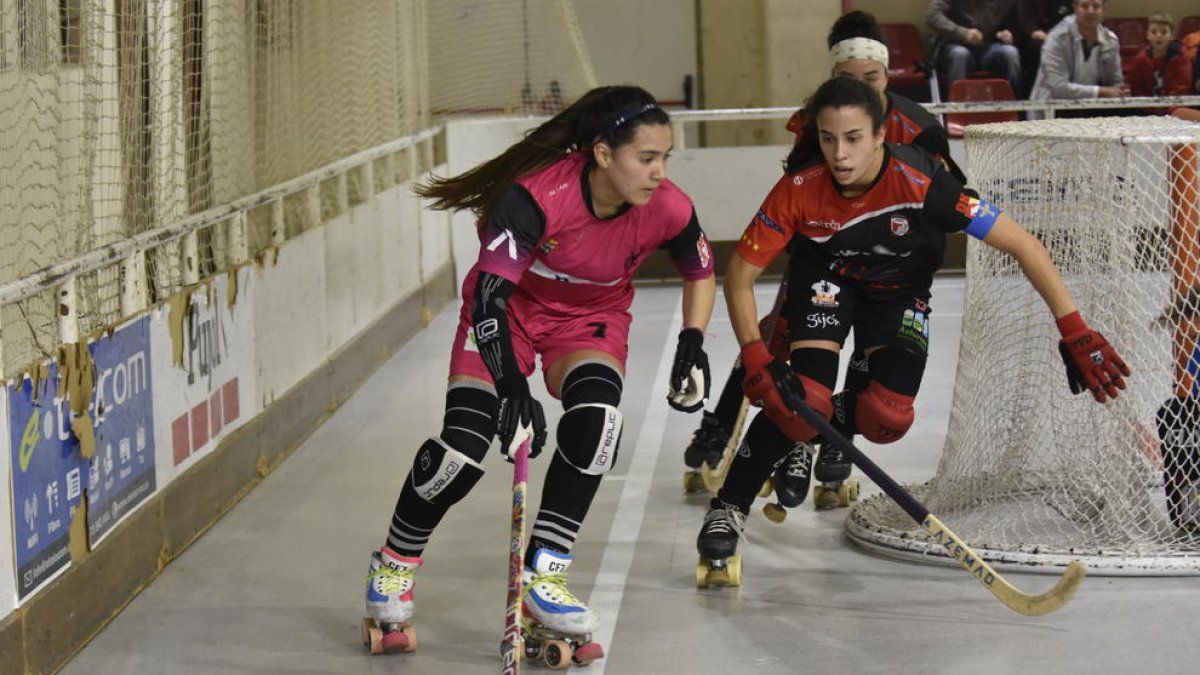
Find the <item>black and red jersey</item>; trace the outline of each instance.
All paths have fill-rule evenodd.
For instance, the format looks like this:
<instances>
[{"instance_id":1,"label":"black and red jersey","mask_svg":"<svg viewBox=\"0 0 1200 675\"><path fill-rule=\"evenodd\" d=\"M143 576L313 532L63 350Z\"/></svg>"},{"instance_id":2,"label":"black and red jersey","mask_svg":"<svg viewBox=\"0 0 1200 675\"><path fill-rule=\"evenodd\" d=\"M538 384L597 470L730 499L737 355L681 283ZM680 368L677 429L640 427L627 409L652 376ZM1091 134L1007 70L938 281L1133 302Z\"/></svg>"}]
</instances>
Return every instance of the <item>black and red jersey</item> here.
<instances>
[{"instance_id":1,"label":"black and red jersey","mask_svg":"<svg viewBox=\"0 0 1200 675\"><path fill-rule=\"evenodd\" d=\"M882 167L874 183L861 196L844 197L823 158L819 155L778 181L743 234L736 250L750 263L764 268L786 249L790 250L793 264L812 264L831 271L843 278L876 289L927 289L943 260L946 233L966 230L982 239L999 212L949 173L939 160L912 146L885 144Z\"/></svg>"}]
</instances>

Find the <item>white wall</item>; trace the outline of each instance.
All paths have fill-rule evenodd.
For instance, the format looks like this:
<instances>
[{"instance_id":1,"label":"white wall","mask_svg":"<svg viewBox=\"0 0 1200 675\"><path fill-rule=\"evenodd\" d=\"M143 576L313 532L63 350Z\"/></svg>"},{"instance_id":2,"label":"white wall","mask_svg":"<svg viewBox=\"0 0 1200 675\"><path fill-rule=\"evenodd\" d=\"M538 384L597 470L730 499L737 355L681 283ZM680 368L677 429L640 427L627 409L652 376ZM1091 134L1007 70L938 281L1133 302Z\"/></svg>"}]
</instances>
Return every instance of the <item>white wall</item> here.
<instances>
[{"instance_id":1,"label":"white wall","mask_svg":"<svg viewBox=\"0 0 1200 675\"><path fill-rule=\"evenodd\" d=\"M697 75L695 0L572 0L597 80L601 84L633 84L641 86L662 101L680 101L683 97L682 83L684 75Z\"/></svg>"}]
</instances>

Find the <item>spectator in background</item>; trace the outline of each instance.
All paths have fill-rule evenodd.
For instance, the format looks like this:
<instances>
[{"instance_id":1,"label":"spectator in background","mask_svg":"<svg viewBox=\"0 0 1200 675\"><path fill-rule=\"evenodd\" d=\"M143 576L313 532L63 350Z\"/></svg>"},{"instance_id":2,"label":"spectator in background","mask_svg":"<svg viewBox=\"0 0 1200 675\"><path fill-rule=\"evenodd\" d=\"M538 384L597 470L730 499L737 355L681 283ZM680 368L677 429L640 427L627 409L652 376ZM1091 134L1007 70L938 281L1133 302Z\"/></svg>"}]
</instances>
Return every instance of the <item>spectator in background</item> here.
<instances>
[{"instance_id":1,"label":"spectator in background","mask_svg":"<svg viewBox=\"0 0 1200 675\"><path fill-rule=\"evenodd\" d=\"M1074 0L1074 14L1064 19L1049 32L1044 43L1038 74L1030 95L1030 100L1107 98L1118 98L1130 95L1123 78L1117 36L1102 24L1105 14L1105 0ZM1030 111L1030 119L1042 118L1041 111ZM1093 116L1102 112L1087 109L1082 116ZM1062 116L1071 116L1069 111L1064 111Z\"/></svg>"},{"instance_id":2,"label":"spectator in background","mask_svg":"<svg viewBox=\"0 0 1200 675\"><path fill-rule=\"evenodd\" d=\"M1018 23L1020 29L1017 42L1020 47L1020 53L1022 72L1022 81L1028 86L1032 86L1039 68L1042 48L1049 31L1064 18L1071 15L1073 11L1073 0L1021 0L1018 9ZM1016 92L1017 96L1026 97L1028 92Z\"/></svg>"},{"instance_id":3,"label":"spectator in background","mask_svg":"<svg viewBox=\"0 0 1200 675\"><path fill-rule=\"evenodd\" d=\"M986 70L1009 81L1014 93L1021 92L1021 77L1020 54L1014 43L1014 29L1016 21L1016 0L931 0L924 16L926 25L930 30L929 55L932 63L945 72L948 86L955 81L967 78L971 70L978 69Z\"/></svg>"},{"instance_id":4,"label":"spectator in background","mask_svg":"<svg viewBox=\"0 0 1200 675\"><path fill-rule=\"evenodd\" d=\"M1188 94L1192 88L1192 63L1183 49L1181 41L1173 39L1175 27L1169 14L1160 13L1149 16L1146 37L1148 45L1132 59L1128 69L1130 91L1133 96L1175 96Z\"/></svg>"},{"instance_id":5,"label":"spectator in background","mask_svg":"<svg viewBox=\"0 0 1200 675\"><path fill-rule=\"evenodd\" d=\"M1184 58L1192 63L1191 77L1192 83L1188 94L1200 94L1200 31L1196 31L1183 36L1181 40ZM1179 107L1172 110L1170 114L1181 119L1200 123L1200 109Z\"/></svg>"}]
</instances>

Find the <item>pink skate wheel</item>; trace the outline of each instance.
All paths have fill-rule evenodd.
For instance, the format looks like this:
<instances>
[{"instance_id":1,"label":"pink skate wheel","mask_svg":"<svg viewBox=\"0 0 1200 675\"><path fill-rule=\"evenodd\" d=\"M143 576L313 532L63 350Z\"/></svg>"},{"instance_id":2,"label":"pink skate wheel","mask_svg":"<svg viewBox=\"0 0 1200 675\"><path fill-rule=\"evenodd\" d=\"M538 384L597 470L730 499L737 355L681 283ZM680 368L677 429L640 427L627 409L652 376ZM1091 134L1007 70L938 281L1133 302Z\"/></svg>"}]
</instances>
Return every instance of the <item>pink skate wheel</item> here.
<instances>
[{"instance_id":1,"label":"pink skate wheel","mask_svg":"<svg viewBox=\"0 0 1200 675\"><path fill-rule=\"evenodd\" d=\"M599 643L589 641L579 646L575 649L572 657L576 664L583 666L590 664L592 661L600 659L604 657L604 651L602 647Z\"/></svg>"},{"instance_id":2,"label":"pink skate wheel","mask_svg":"<svg viewBox=\"0 0 1200 675\"><path fill-rule=\"evenodd\" d=\"M416 645L416 636L414 627L406 623L398 630L384 633L382 637L382 651L389 654L415 651Z\"/></svg>"}]
</instances>

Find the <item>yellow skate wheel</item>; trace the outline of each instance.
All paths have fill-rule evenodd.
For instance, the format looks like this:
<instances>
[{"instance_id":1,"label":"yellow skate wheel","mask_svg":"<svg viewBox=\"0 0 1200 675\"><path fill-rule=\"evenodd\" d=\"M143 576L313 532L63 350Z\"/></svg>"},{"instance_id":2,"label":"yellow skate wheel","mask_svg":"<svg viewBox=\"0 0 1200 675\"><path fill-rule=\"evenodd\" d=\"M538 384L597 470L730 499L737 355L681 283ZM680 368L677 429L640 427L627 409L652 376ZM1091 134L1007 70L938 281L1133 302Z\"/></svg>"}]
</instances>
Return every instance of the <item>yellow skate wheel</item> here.
<instances>
[{"instance_id":1,"label":"yellow skate wheel","mask_svg":"<svg viewBox=\"0 0 1200 675\"><path fill-rule=\"evenodd\" d=\"M726 560L729 586L741 586L741 560L740 555L735 554Z\"/></svg>"},{"instance_id":2,"label":"yellow skate wheel","mask_svg":"<svg viewBox=\"0 0 1200 675\"><path fill-rule=\"evenodd\" d=\"M690 493L703 491L706 489L703 477L698 470L687 470L683 477L683 484L685 492Z\"/></svg>"},{"instance_id":3,"label":"yellow skate wheel","mask_svg":"<svg viewBox=\"0 0 1200 675\"><path fill-rule=\"evenodd\" d=\"M757 496L761 498L766 498L770 496L772 492L773 488L773 483L772 479L768 478L763 484L760 488Z\"/></svg>"},{"instance_id":4,"label":"yellow skate wheel","mask_svg":"<svg viewBox=\"0 0 1200 675\"><path fill-rule=\"evenodd\" d=\"M697 588L706 588L709 586L708 581L708 576L710 568L707 560L701 557L695 568L695 579Z\"/></svg>"},{"instance_id":5,"label":"yellow skate wheel","mask_svg":"<svg viewBox=\"0 0 1200 675\"><path fill-rule=\"evenodd\" d=\"M859 485L857 480L848 480L839 487L837 493L838 505L842 507L849 507L851 503L858 500L859 496Z\"/></svg>"},{"instance_id":6,"label":"yellow skate wheel","mask_svg":"<svg viewBox=\"0 0 1200 675\"><path fill-rule=\"evenodd\" d=\"M566 641L560 640L549 640L545 642L543 652L543 659L546 665L552 669L565 669L570 665L572 651L571 647Z\"/></svg>"},{"instance_id":7,"label":"yellow skate wheel","mask_svg":"<svg viewBox=\"0 0 1200 675\"><path fill-rule=\"evenodd\" d=\"M837 506L839 502L838 495L836 491L829 490L822 485L818 485L813 487L813 500L814 508L818 510L828 510Z\"/></svg>"},{"instance_id":8,"label":"yellow skate wheel","mask_svg":"<svg viewBox=\"0 0 1200 675\"><path fill-rule=\"evenodd\" d=\"M363 644L368 647L371 654L376 655L383 653L382 638L382 631L377 624L374 619L364 617L362 625Z\"/></svg>"},{"instance_id":9,"label":"yellow skate wheel","mask_svg":"<svg viewBox=\"0 0 1200 675\"><path fill-rule=\"evenodd\" d=\"M763 512L767 519L775 523L783 523L787 516L787 510L779 504L775 503L768 503L763 508Z\"/></svg>"}]
</instances>

